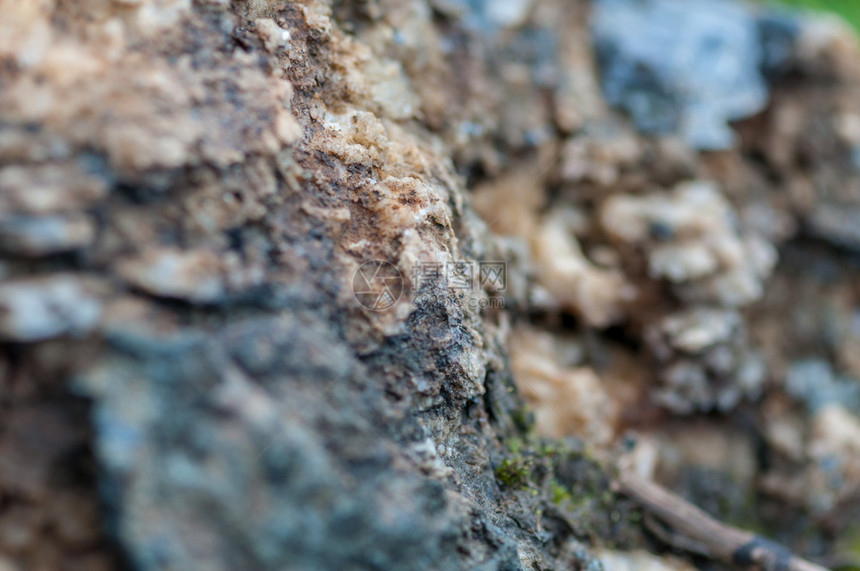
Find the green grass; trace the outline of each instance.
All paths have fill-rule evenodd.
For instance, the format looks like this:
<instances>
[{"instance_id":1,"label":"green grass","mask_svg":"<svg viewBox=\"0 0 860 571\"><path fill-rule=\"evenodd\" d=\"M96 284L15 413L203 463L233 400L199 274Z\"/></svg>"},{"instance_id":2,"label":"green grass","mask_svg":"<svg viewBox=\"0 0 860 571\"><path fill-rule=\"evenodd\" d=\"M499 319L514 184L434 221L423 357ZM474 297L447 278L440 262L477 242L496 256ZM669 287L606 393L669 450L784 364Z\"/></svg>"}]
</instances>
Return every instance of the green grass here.
<instances>
[{"instance_id":1,"label":"green grass","mask_svg":"<svg viewBox=\"0 0 860 571\"><path fill-rule=\"evenodd\" d=\"M840 15L844 19L853 26L856 31L860 31L860 0L777 0L776 3L802 9L828 12Z\"/></svg>"}]
</instances>

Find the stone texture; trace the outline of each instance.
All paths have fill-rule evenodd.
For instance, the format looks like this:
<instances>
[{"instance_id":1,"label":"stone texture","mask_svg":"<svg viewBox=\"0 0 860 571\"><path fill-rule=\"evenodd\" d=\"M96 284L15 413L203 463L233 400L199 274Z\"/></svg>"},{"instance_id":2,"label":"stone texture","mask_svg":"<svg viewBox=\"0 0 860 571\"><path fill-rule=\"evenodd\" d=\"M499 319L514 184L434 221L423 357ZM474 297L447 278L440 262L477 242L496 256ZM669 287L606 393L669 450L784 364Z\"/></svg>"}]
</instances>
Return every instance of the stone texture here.
<instances>
[{"instance_id":1,"label":"stone texture","mask_svg":"<svg viewBox=\"0 0 860 571\"><path fill-rule=\"evenodd\" d=\"M643 460L650 474L733 523L758 527L811 557L821 557L850 526L858 490L843 483L856 476L856 446L840 435L858 430L851 403L835 408L831 394L849 394L858 374L856 207L858 203L857 44L838 23L749 10L721 1L722 24L706 31L721 40L745 106L729 109L723 84L700 80L701 67L671 70L665 93L695 82L694 123L708 132L708 145L691 142L689 130L643 133L605 89L614 65L595 55L589 3L565 0L462 2L448 0L370 1L165 0L0 2L0 505L0 567L27 569L544 569L601 569L600 559L661 567L689 565L643 553L666 547L642 529L640 511L612 490L604 461L631 433L664 444L668 454ZM359 269L384 262L387 272L364 293L388 292L384 303L367 307L354 290ZM811 362L831 380L827 395L808 388ZM738 45L760 49L759 67L738 60ZM480 272L504 261L504 281ZM725 30L742 17L743 42ZM701 433L702 451L680 435ZM719 468L736 461L744 468L736 474ZM634 2L604 1L601 10Z\"/></svg>"}]
</instances>

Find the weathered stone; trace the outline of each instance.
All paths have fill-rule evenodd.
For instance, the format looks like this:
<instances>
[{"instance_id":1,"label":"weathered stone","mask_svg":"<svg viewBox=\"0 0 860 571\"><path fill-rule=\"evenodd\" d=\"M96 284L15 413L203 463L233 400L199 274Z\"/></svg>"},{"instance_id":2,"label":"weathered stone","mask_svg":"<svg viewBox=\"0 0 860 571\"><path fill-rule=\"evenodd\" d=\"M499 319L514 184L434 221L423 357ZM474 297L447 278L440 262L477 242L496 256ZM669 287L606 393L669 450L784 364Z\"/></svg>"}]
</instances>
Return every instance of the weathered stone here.
<instances>
[{"instance_id":1,"label":"weathered stone","mask_svg":"<svg viewBox=\"0 0 860 571\"><path fill-rule=\"evenodd\" d=\"M87 332L95 327L101 314L101 303L95 291L96 285L72 274L58 274L40 278L22 279L0 283L0 337L10 340L33 342L66 334L79 335Z\"/></svg>"},{"instance_id":2,"label":"weathered stone","mask_svg":"<svg viewBox=\"0 0 860 571\"><path fill-rule=\"evenodd\" d=\"M801 359L824 360L839 385L855 368L857 288L850 224L858 203L857 49L838 28L730 3L531 1L392 0L31 2L0 1L0 468L0 556L21 569L107 569L115 565L111 544L129 565L139 569L600 569L593 544L608 545L622 563L668 565L641 552L656 547L633 503L614 492L604 458L630 428L678 453L674 459L639 459L650 475L697 497L704 507L750 502L754 524L813 556L828 548L854 514L851 486L830 486L827 477L853 477L855 449L838 434L855 432L849 410L832 411L834 397L815 402L791 365ZM616 54L596 53L589 32L588 9L597 8L593 31L639 18L642 6L657 6L675 15L613 34ZM719 461L744 465L737 473L701 461L677 435L698 433ZM815 255L798 255L795 245L811 246L808 231L827 242ZM705 432L693 430L701 412L713 423ZM642 121L668 134L642 135ZM667 32L668 42L653 43L657 27ZM751 460L753 443L761 443L761 462ZM828 529L803 515L811 507ZM627 107L636 126L612 106Z\"/></svg>"}]
</instances>

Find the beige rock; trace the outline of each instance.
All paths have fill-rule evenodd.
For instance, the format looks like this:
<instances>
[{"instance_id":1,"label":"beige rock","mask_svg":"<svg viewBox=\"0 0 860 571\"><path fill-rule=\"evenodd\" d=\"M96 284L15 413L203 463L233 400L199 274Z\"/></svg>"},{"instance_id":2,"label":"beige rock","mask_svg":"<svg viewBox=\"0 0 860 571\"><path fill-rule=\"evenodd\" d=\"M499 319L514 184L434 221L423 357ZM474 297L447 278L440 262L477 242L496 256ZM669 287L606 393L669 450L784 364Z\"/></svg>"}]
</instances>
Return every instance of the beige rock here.
<instances>
[{"instance_id":1,"label":"beige rock","mask_svg":"<svg viewBox=\"0 0 860 571\"><path fill-rule=\"evenodd\" d=\"M15 214L30 215L50 214L71 211L88 207L107 196L107 186L104 180L82 171L76 164L60 163L29 165L13 165L0 168L0 213L7 215Z\"/></svg>"},{"instance_id":2,"label":"beige rock","mask_svg":"<svg viewBox=\"0 0 860 571\"><path fill-rule=\"evenodd\" d=\"M503 235L513 235L528 241L535 231L538 223L538 210L546 203L540 175L546 170L541 161L534 162L515 166L510 171L477 186L473 191L473 206L495 233Z\"/></svg>"},{"instance_id":3,"label":"beige rock","mask_svg":"<svg viewBox=\"0 0 860 571\"><path fill-rule=\"evenodd\" d=\"M860 496L860 420L838 405L828 405L819 411L813 422L812 432L807 451L814 463L811 468L818 473L814 479L829 488L833 495L833 502L842 501ZM819 497L828 495L823 493ZM835 474L840 474L836 479ZM838 482L834 487L833 482Z\"/></svg>"},{"instance_id":4,"label":"beige rock","mask_svg":"<svg viewBox=\"0 0 860 571\"><path fill-rule=\"evenodd\" d=\"M608 444L613 437L614 407L599 378L592 368L567 366L559 362L566 351L565 343L556 340L549 333L527 327L520 327L513 330L510 340L511 365L517 386L536 413L536 429L541 434L555 437L574 435L596 445Z\"/></svg>"},{"instance_id":5,"label":"beige rock","mask_svg":"<svg viewBox=\"0 0 860 571\"><path fill-rule=\"evenodd\" d=\"M795 469L790 471L774 469L765 474L762 480L762 488L768 493L801 506L813 513L822 516L829 513L838 513L840 509L860 497L860 420L836 403L822 408L814 417L808 435L800 434L801 426L789 424L791 420L779 416L771 420L769 432L771 440L787 436L801 436L799 443L794 442L783 445L784 454L795 459ZM798 457L798 444L802 445L803 457Z\"/></svg>"},{"instance_id":6,"label":"beige rock","mask_svg":"<svg viewBox=\"0 0 860 571\"><path fill-rule=\"evenodd\" d=\"M693 571L694 567L674 557L669 556L661 557L642 550L628 551L615 551L603 549L597 552L597 556L603 564L605 569L615 571Z\"/></svg>"},{"instance_id":7,"label":"beige rock","mask_svg":"<svg viewBox=\"0 0 860 571\"><path fill-rule=\"evenodd\" d=\"M633 165L640 156L641 149L634 134L619 129L617 125L596 123L579 136L569 139L564 145L561 158L561 175L565 180L577 182L588 181L607 186L616 183L623 168Z\"/></svg>"},{"instance_id":8,"label":"beige rock","mask_svg":"<svg viewBox=\"0 0 860 571\"><path fill-rule=\"evenodd\" d=\"M659 323L660 332L671 348L687 353L696 353L714 345L730 341L737 331L741 323L740 315L736 311L699 307L685 312L669 315ZM667 349L658 349L662 354Z\"/></svg>"},{"instance_id":9,"label":"beige rock","mask_svg":"<svg viewBox=\"0 0 860 571\"><path fill-rule=\"evenodd\" d=\"M860 76L860 68L857 64L856 55L858 51L858 43L857 36L846 22L840 18L827 14L818 14L805 21L801 29L798 53L798 58L808 69L817 70L828 69L832 72L844 77L856 79Z\"/></svg>"},{"instance_id":10,"label":"beige rock","mask_svg":"<svg viewBox=\"0 0 860 571\"><path fill-rule=\"evenodd\" d=\"M289 45L291 38L290 32L278 26L276 22L270 18L262 18L255 21L257 31L263 40L267 49L273 52L283 52Z\"/></svg>"},{"instance_id":11,"label":"beige rock","mask_svg":"<svg viewBox=\"0 0 860 571\"><path fill-rule=\"evenodd\" d=\"M21 571L21 567L20 567L10 559L0 555L0 571Z\"/></svg>"},{"instance_id":12,"label":"beige rock","mask_svg":"<svg viewBox=\"0 0 860 571\"><path fill-rule=\"evenodd\" d=\"M681 184L669 193L642 196L616 195L606 200L601 215L602 228L617 242L645 253L651 278L664 279L676 284L683 284L687 296L704 301L712 301L732 307L746 304L760 297L762 292L762 281L770 274L777 259L773 246L760 237L743 235L738 229L735 214L714 185L700 181Z\"/></svg>"},{"instance_id":13,"label":"beige rock","mask_svg":"<svg viewBox=\"0 0 860 571\"><path fill-rule=\"evenodd\" d=\"M625 305L635 298L635 290L619 271L601 269L590 262L583 254L576 240L558 217L551 217L542 221L532 241L532 247L539 281L552 295L561 307L579 316L590 326L604 327L618 321L624 314Z\"/></svg>"},{"instance_id":14,"label":"beige rock","mask_svg":"<svg viewBox=\"0 0 860 571\"><path fill-rule=\"evenodd\" d=\"M223 269L222 263L214 252L201 250L186 251L170 248L148 250L135 258L121 261L118 266L118 273L133 286L153 295L174 298L203 303L216 301L224 295L226 289L222 273Z\"/></svg>"}]
</instances>

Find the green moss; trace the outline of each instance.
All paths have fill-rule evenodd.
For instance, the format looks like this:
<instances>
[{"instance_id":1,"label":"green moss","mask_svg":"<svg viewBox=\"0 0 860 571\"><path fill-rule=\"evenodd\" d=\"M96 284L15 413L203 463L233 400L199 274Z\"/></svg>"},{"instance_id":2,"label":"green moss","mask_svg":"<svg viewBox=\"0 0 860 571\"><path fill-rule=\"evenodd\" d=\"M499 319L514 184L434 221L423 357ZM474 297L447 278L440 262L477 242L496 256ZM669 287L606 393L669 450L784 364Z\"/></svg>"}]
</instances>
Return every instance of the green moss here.
<instances>
[{"instance_id":1,"label":"green moss","mask_svg":"<svg viewBox=\"0 0 860 571\"><path fill-rule=\"evenodd\" d=\"M777 0L776 3L781 4L795 8L834 13L840 16L853 26L855 30L860 30L860 3L856 0Z\"/></svg>"},{"instance_id":2,"label":"green moss","mask_svg":"<svg viewBox=\"0 0 860 571\"><path fill-rule=\"evenodd\" d=\"M518 456L522 450L524 444L522 439L514 437L507 440L506 444L508 449L514 456Z\"/></svg>"},{"instance_id":3,"label":"green moss","mask_svg":"<svg viewBox=\"0 0 860 571\"><path fill-rule=\"evenodd\" d=\"M547 441L542 441L539 446L537 453L543 458L545 458L552 462L556 460L561 455L568 451L563 442Z\"/></svg>"},{"instance_id":4,"label":"green moss","mask_svg":"<svg viewBox=\"0 0 860 571\"><path fill-rule=\"evenodd\" d=\"M511 488L520 489L527 487L530 471L529 463L525 460L521 458L505 458L495 471L496 479L504 485Z\"/></svg>"},{"instance_id":5,"label":"green moss","mask_svg":"<svg viewBox=\"0 0 860 571\"><path fill-rule=\"evenodd\" d=\"M840 559L846 564L838 569L841 571L860 569L860 524L856 524L849 527L841 533L839 538L836 543L835 550Z\"/></svg>"},{"instance_id":6,"label":"green moss","mask_svg":"<svg viewBox=\"0 0 860 571\"><path fill-rule=\"evenodd\" d=\"M527 408L523 407L513 411L511 417L517 429L524 433L530 433L534 430L535 420L534 412L529 411Z\"/></svg>"},{"instance_id":7,"label":"green moss","mask_svg":"<svg viewBox=\"0 0 860 571\"><path fill-rule=\"evenodd\" d=\"M613 505L615 497L613 492L608 489L602 491L600 495L601 502L604 506L608 507Z\"/></svg>"},{"instance_id":8,"label":"green moss","mask_svg":"<svg viewBox=\"0 0 860 571\"><path fill-rule=\"evenodd\" d=\"M549 494L553 503L559 505L565 502L570 501L571 497L570 491L553 479L549 484Z\"/></svg>"}]
</instances>

